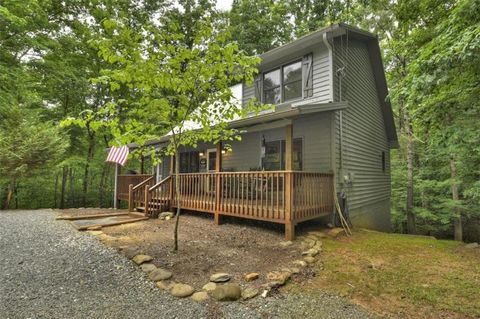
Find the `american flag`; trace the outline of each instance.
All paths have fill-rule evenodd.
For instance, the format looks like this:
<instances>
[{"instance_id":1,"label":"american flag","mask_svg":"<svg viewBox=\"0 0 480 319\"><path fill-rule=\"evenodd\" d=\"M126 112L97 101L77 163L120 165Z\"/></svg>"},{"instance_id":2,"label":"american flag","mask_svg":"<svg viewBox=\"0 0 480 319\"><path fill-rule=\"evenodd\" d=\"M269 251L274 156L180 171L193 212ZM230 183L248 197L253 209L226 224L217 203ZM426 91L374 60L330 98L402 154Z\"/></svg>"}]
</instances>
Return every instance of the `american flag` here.
<instances>
[{"instance_id":1,"label":"american flag","mask_svg":"<svg viewBox=\"0 0 480 319\"><path fill-rule=\"evenodd\" d=\"M123 167L127 161L127 160L129 153L129 149L127 146L123 146L119 148L112 146L107 157L106 162L111 162L119 164Z\"/></svg>"}]
</instances>

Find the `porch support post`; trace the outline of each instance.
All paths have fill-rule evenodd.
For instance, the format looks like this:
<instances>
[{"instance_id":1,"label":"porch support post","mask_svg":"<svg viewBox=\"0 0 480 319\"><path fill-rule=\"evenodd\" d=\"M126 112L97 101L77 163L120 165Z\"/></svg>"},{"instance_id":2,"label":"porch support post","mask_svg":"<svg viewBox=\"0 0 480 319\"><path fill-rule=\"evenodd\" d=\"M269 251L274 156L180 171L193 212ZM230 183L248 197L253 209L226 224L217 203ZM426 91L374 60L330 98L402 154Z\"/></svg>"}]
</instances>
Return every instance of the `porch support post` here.
<instances>
[{"instance_id":1,"label":"porch support post","mask_svg":"<svg viewBox=\"0 0 480 319\"><path fill-rule=\"evenodd\" d=\"M145 216L148 217L149 213L149 204L150 200L149 195L149 184L145 185L144 196L144 203L145 201L144 210Z\"/></svg>"},{"instance_id":2,"label":"porch support post","mask_svg":"<svg viewBox=\"0 0 480 319\"><path fill-rule=\"evenodd\" d=\"M218 142L216 146L215 177L215 204L214 221L216 225L220 225L221 223L220 208L222 192L221 181L221 176L219 173L221 172L222 160L222 142Z\"/></svg>"},{"instance_id":3,"label":"porch support post","mask_svg":"<svg viewBox=\"0 0 480 319\"><path fill-rule=\"evenodd\" d=\"M293 128L292 124L286 125L286 139L285 146L286 144L285 156L285 168L286 172L285 179L285 240L293 240L295 237L295 223L293 213L293 185L294 173L292 172L293 168Z\"/></svg>"},{"instance_id":4,"label":"porch support post","mask_svg":"<svg viewBox=\"0 0 480 319\"><path fill-rule=\"evenodd\" d=\"M128 205L128 212L133 212L134 207L133 202L133 184L129 184Z\"/></svg>"}]
</instances>

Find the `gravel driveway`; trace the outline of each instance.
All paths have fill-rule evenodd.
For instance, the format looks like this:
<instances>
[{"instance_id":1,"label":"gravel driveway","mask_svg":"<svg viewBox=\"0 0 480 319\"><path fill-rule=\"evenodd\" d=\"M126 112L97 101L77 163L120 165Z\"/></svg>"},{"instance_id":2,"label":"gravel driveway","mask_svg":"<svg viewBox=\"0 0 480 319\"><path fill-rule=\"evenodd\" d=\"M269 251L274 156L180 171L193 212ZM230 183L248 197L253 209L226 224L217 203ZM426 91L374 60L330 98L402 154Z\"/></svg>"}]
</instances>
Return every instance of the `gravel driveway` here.
<instances>
[{"instance_id":1,"label":"gravel driveway","mask_svg":"<svg viewBox=\"0 0 480 319\"><path fill-rule=\"evenodd\" d=\"M114 250L103 245L90 234L78 232L65 221L55 221L55 212L48 210L10 211L0 212L0 318L255 318L371 318L364 311L348 303L344 299L321 292L314 298L295 294L281 295L264 299L259 297L249 302L199 304L187 299L175 299L165 292L158 290L132 262L120 255Z\"/></svg>"}]
</instances>

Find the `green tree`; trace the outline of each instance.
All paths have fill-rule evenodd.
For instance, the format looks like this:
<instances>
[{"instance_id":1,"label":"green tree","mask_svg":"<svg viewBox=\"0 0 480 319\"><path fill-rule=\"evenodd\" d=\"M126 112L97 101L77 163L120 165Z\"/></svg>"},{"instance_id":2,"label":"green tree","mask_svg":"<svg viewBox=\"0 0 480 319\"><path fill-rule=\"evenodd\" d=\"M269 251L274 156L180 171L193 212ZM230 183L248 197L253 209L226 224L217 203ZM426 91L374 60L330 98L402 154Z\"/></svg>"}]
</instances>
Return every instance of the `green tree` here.
<instances>
[{"instance_id":1,"label":"green tree","mask_svg":"<svg viewBox=\"0 0 480 319\"><path fill-rule=\"evenodd\" d=\"M289 9L288 1L280 0L262 0L258 1L252 0L234 0L228 16L232 37L238 43L240 48L251 54L261 54L277 46L281 45L290 41L292 37L293 33L292 25L289 21L291 17Z\"/></svg>"},{"instance_id":2,"label":"green tree","mask_svg":"<svg viewBox=\"0 0 480 319\"><path fill-rule=\"evenodd\" d=\"M100 56L113 67L102 69L102 76L96 82L108 84L112 92L117 92L126 87L141 93L133 99L118 95L97 112L100 125L107 125L114 138L113 143L124 144L134 142L141 146L148 140L170 133L169 145L165 151L165 155L176 155L176 167L179 172L179 150L181 146L196 146L199 141L212 142L226 141L239 138L237 130L228 129L228 122L253 110L254 106L244 108L233 100L230 85L244 81L252 82L256 70L254 66L259 60L239 50L237 44L229 41L229 34L221 19L216 19L217 15L212 1L179 1L176 6L166 5L159 20L142 24L140 32L132 29L122 17L104 20L104 25L107 32L104 37L96 42L100 52ZM180 211L178 206L174 234L174 249L178 250L178 230ZM176 189L177 202L181 202L180 191ZM177 174L176 188L180 185Z\"/></svg>"},{"instance_id":3,"label":"green tree","mask_svg":"<svg viewBox=\"0 0 480 319\"><path fill-rule=\"evenodd\" d=\"M414 119L420 135L428 152L425 153L422 183L434 183L437 187L436 196L423 205L426 212L442 212L445 220L454 222L454 239L463 240L462 216L478 215L478 196L480 192L478 180L480 130L478 123L480 116L480 103L478 99L480 92L480 67L478 60L480 53L480 2L473 0L462 0L455 4L431 32L432 40L422 46L417 59L410 65L409 76L406 82L408 90L408 101L415 115Z\"/></svg>"},{"instance_id":4,"label":"green tree","mask_svg":"<svg viewBox=\"0 0 480 319\"><path fill-rule=\"evenodd\" d=\"M25 113L21 107L0 107L0 150L0 175L8 180L8 184L3 209L8 208L17 183L20 178L31 176L39 169L53 163L59 159L68 145L57 126L48 121L41 121L34 115L29 113Z\"/></svg>"}]
</instances>

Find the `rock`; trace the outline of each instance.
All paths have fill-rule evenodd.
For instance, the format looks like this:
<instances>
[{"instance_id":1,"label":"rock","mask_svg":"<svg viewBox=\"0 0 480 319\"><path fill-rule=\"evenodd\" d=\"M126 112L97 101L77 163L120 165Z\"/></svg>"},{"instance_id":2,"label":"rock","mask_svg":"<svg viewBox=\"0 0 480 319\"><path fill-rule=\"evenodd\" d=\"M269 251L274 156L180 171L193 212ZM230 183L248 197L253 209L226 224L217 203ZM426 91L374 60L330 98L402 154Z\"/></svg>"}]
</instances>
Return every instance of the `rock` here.
<instances>
[{"instance_id":1,"label":"rock","mask_svg":"<svg viewBox=\"0 0 480 319\"><path fill-rule=\"evenodd\" d=\"M158 281L170 279L172 277L172 273L163 269L159 268L157 268L149 273L149 278L153 281L157 282Z\"/></svg>"},{"instance_id":2,"label":"rock","mask_svg":"<svg viewBox=\"0 0 480 319\"><path fill-rule=\"evenodd\" d=\"M174 213L172 212L164 212L158 215L160 216L158 218L162 220L168 220L174 217Z\"/></svg>"},{"instance_id":3,"label":"rock","mask_svg":"<svg viewBox=\"0 0 480 319\"><path fill-rule=\"evenodd\" d=\"M222 282L226 282L230 280L231 276L230 274L224 273L216 273L212 275L211 274L210 281L213 282L219 283Z\"/></svg>"},{"instance_id":4,"label":"rock","mask_svg":"<svg viewBox=\"0 0 480 319\"><path fill-rule=\"evenodd\" d=\"M207 292L203 291L199 292L195 292L191 297L192 300L199 302L206 301L209 297Z\"/></svg>"},{"instance_id":5,"label":"rock","mask_svg":"<svg viewBox=\"0 0 480 319\"><path fill-rule=\"evenodd\" d=\"M303 241L302 241L301 245L302 249L308 249L312 248L316 245L317 241L316 240L306 239Z\"/></svg>"},{"instance_id":6,"label":"rock","mask_svg":"<svg viewBox=\"0 0 480 319\"><path fill-rule=\"evenodd\" d=\"M154 259L151 256L142 254L140 254L133 257L133 261L138 265L141 265L143 263L152 261Z\"/></svg>"},{"instance_id":7,"label":"rock","mask_svg":"<svg viewBox=\"0 0 480 319\"><path fill-rule=\"evenodd\" d=\"M170 216L166 216L165 219L167 221L171 219L171 217Z\"/></svg>"},{"instance_id":8,"label":"rock","mask_svg":"<svg viewBox=\"0 0 480 319\"><path fill-rule=\"evenodd\" d=\"M291 241L282 241L281 243L280 241L280 246L285 247L287 247L293 245L293 242Z\"/></svg>"},{"instance_id":9,"label":"rock","mask_svg":"<svg viewBox=\"0 0 480 319\"><path fill-rule=\"evenodd\" d=\"M309 250L302 252L302 255L306 256L315 257L317 254L318 256L319 251L318 250L314 248L310 248Z\"/></svg>"},{"instance_id":10,"label":"rock","mask_svg":"<svg viewBox=\"0 0 480 319\"><path fill-rule=\"evenodd\" d=\"M259 278L259 274L257 273L250 273L246 274L244 278L245 280L245 281L249 282L255 280Z\"/></svg>"},{"instance_id":11,"label":"rock","mask_svg":"<svg viewBox=\"0 0 480 319\"><path fill-rule=\"evenodd\" d=\"M218 301L233 301L238 300L241 296L241 290L239 286L240 285L229 283L231 284L227 284L219 286L218 286L211 292L211 296Z\"/></svg>"},{"instance_id":12,"label":"rock","mask_svg":"<svg viewBox=\"0 0 480 319\"><path fill-rule=\"evenodd\" d=\"M290 268L290 271L292 274L296 274L300 273L300 269L295 267L291 267L293 268Z\"/></svg>"},{"instance_id":13,"label":"rock","mask_svg":"<svg viewBox=\"0 0 480 319\"><path fill-rule=\"evenodd\" d=\"M306 257L304 257L304 261L308 264L312 264L316 262L316 259L314 257L308 256Z\"/></svg>"},{"instance_id":14,"label":"rock","mask_svg":"<svg viewBox=\"0 0 480 319\"><path fill-rule=\"evenodd\" d=\"M269 291L268 290L264 290L261 295L263 298L266 298Z\"/></svg>"},{"instance_id":15,"label":"rock","mask_svg":"<svg viewBox=\"0 0 480 319\"><path fill-rule=\"evenodd\" d=\"M241 295L243 300L245 300L253 298L258 295L259 292L258 289L250 287L249 287L242 291Z\"/></svg>"},{"instance_id":16,"label":"rock","mask_svg":"<svg viewBox=\"0 0 480 319\"><path fill-rule=\"evenodd\" d=\"M127 258L132 259L137 255L139 254L139 248L136 246L126 246L128 247L123 246L122 251L122 252Z\"/></svg>"},{"instance_id":17,"label":"rock","mask_svg":"<svg viewBox=\"0 0 480 319\"><path fill-rule=\"evenodd\" d=\"M278 281L273 281L262 285L262 287L268 289L266 290L271 290L272 288L276 288L282 286L283 284L282 282Z\"/></svg>"},{"instance_id":18,"label":"rock","mask_svg":"<svg viewBox=\"0 0 480 319\"><path fill-rule=\"evenodd\" d=\"M295 267L291 267L293 268L284 268L283 267L282 272L288 272L292 274L296 274L300 273L300 269Z\"/></svg>"},{"instance_id":19,"label":"rock","mask_svg":"<svg viewBox=\"0 0 480 319\"><path fill-rule=\"evenodd\" d=\"M274 283L278 283L280 285L284 285L289 278L290 278L291 274L290 272L278 271L272 271L274 272L269 272L267 275L267 279Z\"/></svg>"},{"instance_id":20,"label":"rock","mask_svg":"<svg viewBox=\"0 0 480 319\"><path fill-rule=\"evenodd\" d=\"M204 290L208 292L212 291L218 286L215 283L211 282L210 282L206 284L202 287L202 290Z\"/></svg>"},{"instance_id":21,"label":"rock","mask_svg":"<svg viewBox=\"0 0 480 319\"><path fill-rule=\"evenodd\" d=\"M92 230L93 231L89 231L87 232L95 236L98 236L104 233L102 231L98 231Z\"/></svg>"},{"instance_id":22,"label":"rock","mask_svg":"<svg viewBox=\"0 0 480 319\"><path fill-rule=\"evenodd\" d=\"M303 260L297 260L293 261L293 264L298 266L303 267L307 266L307 262Z\"/></svg>"},{"instance_id":23,"label":"rock","mask_svg":"<svg viewBox=\"0 0 480 319\"><path fill-rule=\"evenodd\" d=\"M159 281L157 281L156 284L157 287L162 290L168 290L172 289L175 284L171 282Z\"/></svg>"},{"instance_id":24,"label":"rock","mask_svg":"<svg viewBox=\"0 0 480 319\"><path fill-rule=\"evenodd\" d=\"M194 288L190 286L185 284L177 283L172 288L170 292L173 296L182 298L187 297L193 294L194 292Z\"/></svg>"},{"instance_id":25,"label":"rock","mask_svg":"<svg viewBox=\"0 0 480 319\"><path fill-rule=\"evenodd\" d=\"M336 227L338 228L334 228L328 231L328 233L327 233L330 237L337 238L343 235L345 235L345 230L342 228Z\"/></svg>"},{"instance_id":26,"label":"rock","mask_svg":"<svg viewBox=\"0 0 480 319\"><path fill-rule=\"evenodd\" d=\"M155 265L150 263L143 263L145 264L141 264L140 267L142 270L143 271L147 273L147 274L155 270L156 269L157 269Z\"/></svg>"},{"instance_id":27,"label":"rock","mask_svg":"<svg viewBox=\"0 0 480 319\"><path fill-rule=\"evenodd\" d=\"M465 248L470 249L478 248L480 245L476 242L471 243L467 244L466 243Z\"/></svg>"}]
</instances>

